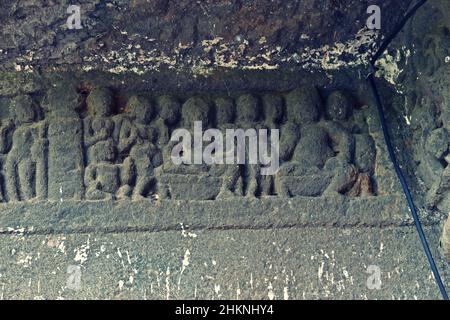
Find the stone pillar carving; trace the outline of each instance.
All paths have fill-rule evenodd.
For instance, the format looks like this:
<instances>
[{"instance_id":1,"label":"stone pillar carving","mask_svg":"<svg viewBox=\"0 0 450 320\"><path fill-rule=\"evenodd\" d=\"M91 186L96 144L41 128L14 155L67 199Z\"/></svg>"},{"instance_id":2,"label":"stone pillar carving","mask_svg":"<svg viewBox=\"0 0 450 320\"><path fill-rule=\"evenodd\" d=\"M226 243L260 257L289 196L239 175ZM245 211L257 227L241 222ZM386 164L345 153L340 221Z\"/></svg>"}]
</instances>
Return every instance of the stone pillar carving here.
<instances>
[{"instance_id":1,"label":"stone pillar carving","mask_svg":"<svg viewBox=\"0 0 450 320\"><path fill-rule=\"evenodd\" d=\"M84 185L83 181L84 171L83 132L83 128L79 113L81 105L80 97L72 86L61 86L52 89L48 92L43 105L48 111L48 151L49 155L48 170L48 196L49 200L59 201L66 200L81 200L84 196Z\"/></svg>"}]
</instances>

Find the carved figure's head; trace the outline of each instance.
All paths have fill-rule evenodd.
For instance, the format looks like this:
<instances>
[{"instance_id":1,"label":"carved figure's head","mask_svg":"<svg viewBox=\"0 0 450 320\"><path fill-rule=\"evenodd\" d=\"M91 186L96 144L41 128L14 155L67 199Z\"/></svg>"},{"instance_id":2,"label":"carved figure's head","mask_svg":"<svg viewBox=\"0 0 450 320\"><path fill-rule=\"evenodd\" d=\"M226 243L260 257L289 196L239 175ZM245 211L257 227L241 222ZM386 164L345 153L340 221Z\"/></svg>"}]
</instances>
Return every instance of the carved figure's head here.
<instances>
[{"instance_id":1,"label":"carved figure's head","mask_svg":"<svg viewBox=\"0 0 450 320\"><path fill-rule=\"evenodd\" d=\"M237 116L238 122L243 123L253 123L259 120L261 112L259 102L257 98L250 94L244 94L239 97L236 102Z\"/></svg>"},{"instance_id":2,"label":"carved figure's head","mask_svg":"<svg viewBox=\"0 0 450 320\"><path fill-rule=\"evenodd\" d=\"M144 97L140 96L133 95L129 99L127 103L126 110L129 115L139 121L139 122L147 124L151 122L155 114L155 110L154 106L151 101Z\"/></svg>"},{"instance_id":3,"label":"carved figure's head","mask_svg":"<svg viewBox=\"0 0 450 320\"><path fill-rule=\"evenodd\" d=\"M351 113L352 109L352 102L346 95L346 94L340 91L333 91L329 96L327 100L326 107L326 113L327 117L331 120L342 121L348 119Z\"/></svg>"},{"instance_id":4,"label":"carved figure's head","mask_svg":"<svg viewBox=\"0 0 450 320\"><path fill-rule=\"evenodd\" d=\"M14 117L14 122L19 125L29 123L36 121L39 115L38 108L35 104L30 96L26 95L22 95L16 97L12 99L10 107L10 112Z\"/></svg>"},{"instance_id":5,"label":"carved figure's head","mask_svg":"<svg viewBox=\"0 0 450 320\"><path fill-rule=\"evenodd\" d=\"M191 128L194 124L194 122L201 121L203 126L203 127L207 127L209 123L210 109L210 105L203 99L199 97L192 97L187 100L183 105L182 110L182 114L184 125Z\"/></svg>"},{"instance_id":6,"label":"carved figure's head","mask_svg":"<svg viewBox=\"0 0 450 320\"><path fill-rule=\"evenodd\" d=\"M303 86L288 93L286 97L286 104L287 120L293 122L297 124L304 124L313 123L318 121L320 117L320 96L316 88L311 86Z\"/></svg>"},{"instance_id":7,"label":"carved figure's head","mask_svg":"<svg viewBox=\"0 0 450 320\"><path fill-rule=\"evenodd\" d=\"M218 125L223 124L232 123L234 120L236 112L234 104L232 100L233 99L225 98L219 98L215 100L216 112L216 117L217 123Z\"/></svg>"},{"instance_id":8,"label":"carved figure's head","mask_svg":"<svg viewBox=\"0 0 450 320\"><path fill-rule=\"evenodd\" d=\"M166 124L171 125L175 125L179 120L181 107L179 102L174 98L170 96L165 95L158 98L159 114Z\"/></svg>"},{"instance_id":9,"label":"carved figure's head","mask_svg":"<svg viewBox=\"0 0 450 320\"><path fill-rule=\"evenodd\" d=\"M88 115L92 116L101 117L106 117L112 115L113 111L113 94L110 89L104 88L94 88L89 94L86 100L87 106Z\"/></svg>"}]
</instances>

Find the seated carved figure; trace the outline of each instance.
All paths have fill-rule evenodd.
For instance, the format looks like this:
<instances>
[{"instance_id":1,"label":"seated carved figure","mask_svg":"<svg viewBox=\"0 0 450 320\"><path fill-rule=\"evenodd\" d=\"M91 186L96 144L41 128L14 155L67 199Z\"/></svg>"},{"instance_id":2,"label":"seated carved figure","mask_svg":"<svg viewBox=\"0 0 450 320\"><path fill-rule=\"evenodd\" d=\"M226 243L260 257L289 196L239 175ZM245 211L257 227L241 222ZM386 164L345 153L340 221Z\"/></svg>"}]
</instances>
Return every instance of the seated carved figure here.
<instances>
[{"instance_id":1,"label":"seated carved figure","mask_svg":"<svg viewBox=\"0 0 450 320\"><path fill-rule=\"evenodd\" d=\"M320 98L317 90L313 87L304 86L294 90L287 94L285 99L286 103L286 123L281 126L280 149L280 159L284 162L281 167L275 178L276 191L278 195L287 197L290 196L318 196L324 191L330 180L330 177L321 175L320 166L323 166L330 153L327 143L326 136L321 128L317 124L320 118L319 107L320 109ZM300 133L303 128L303 134Z\"/></svg>"},{"instance_id":2,"label":"seated carved figure","mask_svg":"<svg viewBox=\"0 0 450 320\"><path fill-rule=\"evenodd\" d=\"M89 150L89 158L91 162L86 168L85 172L86 194L86 198L89 200L111 200L115 198L115 194L119 186L119 167L113 163L116 158L116 149L112 141L100 141Z\"/></svg>"},{"instance_id":3,"label":"seated carved figure","mask_svg":"<svg viewBox=\"0 0 450 320\"><path fill-rule=\"evenodd\" d=\"M366 120L366 110L357 110L354 106L354 101L344 92L336 90L329 95L326 103L327 129L332 141L339 148L334 151L338 153L336 158L342 160L339 164L341 168L342 177L336 176L334 180L335 185L328 188L332 191L336 189L341 193L345 192L349 196L369 196L374 194L371 178L375 171L376 151L374 140L368 133L368 126ZM339 141L342 143L335 143Z\"/></svg>"},{"instance_id":4,"label":"seated carved figure","mask_svg":"<svg viewBox=\"0 0 450 320\"><path fill-rule=\"evenodd\" d=\"M286 101L287 118L292 122L286 126L284 134L288 134L287 138L282 138L282 143L291 143L280 147L284 152L283 157L287 160L286 154L293 154L287 163L283 164L276 179L278 192L281 196L313 196L341 194L349 190L355 182L358 176L356 168L351 164L354 153L354 143L352 135L337 122L344 119L348 116L333 105L328 103L326 112L329 120L320 121L320 96L315 88L302 87L288 94ZM297 143L294 148L293 141L298 139ZM296 127L299 133L294 132Z\"/></svg>"},{"instance_id":5,"label":"seated carved figure","mask_svg":"<svg viewBox=\"0 0 450 320\"><path fill-rule=\"evenodd\" d=\"M191 159L191 164L175 164L172 159L172 153L175 147L181 143L177 141L172 141L163 148L163 165L155 170L158 181L158 187L159 195L163 198L206 200L214 199L219 194L221 185L221 178L211 174L209 171L211 167L203 162L196 164L194 162L194 155L195 141L193 131L194 122L201 121L203 130L207 130L209 126L210 110L210 104L203 99L198 97L191 97L182 105L182 128L188 131L192 137L190 146L184 147L178 151L187 159Z\"/></svg>"},{"instance_id":6,"label":"seated carved figure","mask_svg":"<svg viewBox=\"0 0 450 320\"><path fill-rule=\"evenodd\" d=\"M288 93L285 98L286 110L286 121L280 128L281 133L280 142L280 159L286 162L291 159L300 137L300 126L319 121L320 116L319 112L320 104L320 98L316 88L307 86L303 86Z\"/></svg>"},{"instance_id":7,"label":"seated carved figure","mask_svg":"<svg viewBox=\"0 0 450 320\"><path fill-rule=\"evenodd\" d=\"M125 114L115 117L116 128L114 136L117 142L120 155L125 158L121 167L121 177L122 185L118 193L118 198L128 197L132 195L133 199L137 200L145 198L155 191L156 182L154 176L154 168L160 165L162 161L160 151L155 144L157 137L157 129L151 125L155 112L153 104L148 99L137 96L132 96L128 101Z\"/></svg>"},{"instance_id":8,"label":"seated carved figure","mask_svg":"<svg viewBox=\"0 0 450 320\"><path fill-rule=\"evenodd\" d=\"M29 96L19 96L13 99L11 106L11 113L14 114L15 128L12 138L12 146L6 158L5 168L6 178L6 194L10 201L29 200L35 198L41 198L45 197L46 179L45 165L46 161L45 156L47 144L45 135L46 129L44 123L39 123L39 109Z\"/></svg>"}]
</instances>

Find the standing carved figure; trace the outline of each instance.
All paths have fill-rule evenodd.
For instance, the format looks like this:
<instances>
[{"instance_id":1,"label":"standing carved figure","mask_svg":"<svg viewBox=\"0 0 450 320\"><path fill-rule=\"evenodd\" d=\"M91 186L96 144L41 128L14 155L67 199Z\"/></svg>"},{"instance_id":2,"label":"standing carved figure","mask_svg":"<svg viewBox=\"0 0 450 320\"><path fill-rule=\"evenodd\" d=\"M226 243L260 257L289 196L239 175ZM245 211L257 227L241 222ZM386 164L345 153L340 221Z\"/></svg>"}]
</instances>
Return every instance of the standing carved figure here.
<instances>
[{"instance_id":1,"label":"standing carved figure","mask_svg":"<svg viewBox=\"0 0 450 320\"><path fill-rule=\"evenodd\" d=\"M14 114L15 130L13 134L11 151L8 153L5 166L6 176L6 184L7 194L10 201L14 201L29 200L35 198L45 198L47 185L46 178L46 153L47 145L45 124L37 122L40 117L39 110L32 100L30 96L18 96L12 101L11 108L11 113Z\"/></svg>"},{"instance_id":2,"label":"standing carved figure","mask_svg":"<svg viewBox=\"0 0 450 320\"><path fill-rule=\"evenodd\" d=\"M240 166L237 164L230 164L224 163L222 164L217 164L212 166L211 170L212 174L222 177L222 183L219 194L216 196L219 198L229 198L238 195L242 195L242 185L236 185L240 177ZM236 114L235 106L232 99L226 98L218 98L215 102L216 119L217 127L221 132L226 133L226 129L234 129L234 122ZM223 150L216 150L216 156L224 158Z\"/></svg>"},{"instance_id":3,"label":"standing carved figure","mask_svg":"<svg viewBox=\"0 0 450 320\"><path fill-rule=\"evenodd\" d=\"M4 175L3 168L7 155L10 150L12 141L12 135L14 128L14 124L12 119L0 119L0 202L6 202L6 195Z\"/></svg>"},{"instance_id":4,"label":"standing carved figure","mask_svg":"<svg viewBox=\"0 0 450 320\"><path fill-rule=\"evenodd\" d=\"M87 116L84 120L84 144L87 149L87 160L88 164L85 171L86 199L92 200L114 199L116 191L119 187L119 169L115 162L117 155L117 149L112 138L114 127L114 123L111 117L113 113L113 101L112 92L107 89L100 88L92 90L87 98Z\"/></svg>"},{"instance_id":5,"label":"standing carved figure","mask_svg":"<svg viewBox=\"0 0 450 320\"><path fill-rule=\"evenodd\" d=\"M250 197L254 197L259 196L260 191L259 189L261 181L260 164L250 163L252 157L258 159L258 130L262 127L258 122L261 113L259 101L256 97L250 94L244 94L238 98L236 102L237 110L237 115L236 124L239 129L242 129L250 135L254 135L254 137L249 137L249 143L245 143L245 163L242 167L242 174L241 176L243 185L244 195Z\"/></svg>"},{"instance_id":6,"label":"standing carved figure","mask_svg":"<svg viewBox=\"0 0 450 320\"><path fill-rule=\"evenodd\" d=\"M272 94L267 94L262 97L262 104L265 121L264 122L264 126L270 133L273 128L279 130L280 124L282 120L283 116L283 100L281 96ZM274 175L261 175L261 196L270 196L275 194L275 182ZM272 137L269 137L269 141L272 141Z\"/></svg>"}]
</instances>

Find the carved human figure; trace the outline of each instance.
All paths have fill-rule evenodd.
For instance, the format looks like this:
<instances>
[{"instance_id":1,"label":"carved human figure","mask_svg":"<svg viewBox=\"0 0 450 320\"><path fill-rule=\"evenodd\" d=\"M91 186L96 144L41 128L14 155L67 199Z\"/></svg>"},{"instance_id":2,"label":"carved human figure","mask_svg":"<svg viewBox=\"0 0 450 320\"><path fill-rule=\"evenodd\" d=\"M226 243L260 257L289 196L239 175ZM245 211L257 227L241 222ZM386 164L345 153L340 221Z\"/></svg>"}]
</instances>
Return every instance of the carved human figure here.
<instances>
[{"instance_id":1,"label":"carved human figure","mask_svg":"<svg viewBox=\"0 0 450 320\"><path fill-rule=\"evenodd\" d=\"M324 143L325 134L316 124L320 118L319 107L320 109L320 97L316 88L307 86L302 86L288 93L285 98L286 108L286 121L280 128L280 158L283 162L276 176L276 193L281 196L286 197L291 196L290 186L285 177L300 175L305 175L306 168L310 167L318 162L323 165L325 161L319 161L324 157L328 157L330 151ZM307 150L316 148L316 150Z\"/></svg>"},{"instance_id":2,"label":"carved human figure","mask_svg":"<svg viewBox=\"0 0 450 320\"><path fill-rule=\"evenodd\" d=\"M46 175L46 155L47 151L46 128L45 122L39 123L40 115L39 109L29 96L18 96L12 100L10 112L14 114L15 130L12 137L12 147L7 156L5 166L7 195L10 201L14 201L29 200L35 198L41 199L46 197L47 180Z\"/></svg>"},{"instance_id":3,"label":"carved human figure","mask_svg":"<svg viewBox=\"0 0 450 320\"><path fill-rule=\"evenodd\" d=\"M167 145L170 140L171 131L175 128L178 123L180 119L181 113L181 106L179 102L173 97L167 95L159 96L157 100L159 112L159 117L153 122L158 131L158 143L160 146Z\"/></svg>"},{"instance_id":4,"label":"carved human figure","mask_svg":"<svg viewBox=\"0 0 450 320\"><path fill-rule=\"evenodd\" d=\"M316 89L304 87L291 92L286 99L286 104L288 116L293 118L295 122L288 127L288 133L295 137L288 140L289 143L299 136L294 132L296 123L296 129L300 131L300 136L289 163L284 164L280 171L282 176L291 175L316 177L310 182L317 185L317 190L321 190L324 195L333 195L346 192L354 183L358 176L356 168L351 163L354 153L354 141L352 135L339 123L346 120L348 116L348 110L343 110L341 105L333 103L328 103L325 111L328 120L320 121L320 97ZM289 187L280 183L280 194L284 196L290 196ZM293 146L289 145L282 150L291 150ZM315 190L312 185L310 190ZM307 189L305 195L309 194Z\"/></svg>"},{"instance_id":5,"label":"carved human figure","mask_svg":"<svg viewBox=\"0 0 450 320\"><path fill-rule=\"evenodd\" d=\"M221 176L222 180L221 188L217 198L229 198L238 195L242 195L242 184L237 184L240 177L240 166L237 164L228 164L225 163L219 164L212 165L210 171L212 175ZM232 99L228 98L219 98L215 100L216 122L217 127L224 135L227 129L234 129L234 122L236 114L235 106ZM217 156L225 159L226 154L223 154L223 150L216 150Z\"/></svg>"},{"instance_id":6,"label":"carved human figure","mask_svg":"<svg viewBox=\"0 0 450 320\"><path fill-rule=\"evenodd\" d=\"M336 91L331 92L327 98L326 105L325 113L327 119L333 120L339 122L346 122L352 114L352 103L344 92L339 90L334 90Z\"/></svg>"},{"instance_id":7,"label":"carved human figure","mask_svg":"<svg viewBox=\"0 0 450 320\"><path fill-rule=\"evenodd\" d=\"M202 126L203 131L207 130L210 124L210 114L211 108L208 102L206 102L202 97L191 97L182 105L181 120L181 128L189 131L192 138L190 147L180 150L183 154L184 158L191 160L191 164L175 164L172 160L172 154L174 146L178 144L178 141L170 141L163 150L164 161L162 170L167 173L189 174L204 173L208 171L208 167L202 160L202 163L194 163L194 149L202 143L202 141L196 141L194 133L194 126L195 122L200 122Z\"/></svg>"},{"instance_id":8,"label":"carved human figure","mask_svg":"<svg viewBox=\"0 0 450 320\"><path fill-rule=\"evenodd\" d=\"M6 197L5 182L3 174L3 167L6 160L7 155L11 148L12 140L12 134L14 131L14 124L12 119L0 119L0 202L6 202Z\"/></svg>"},{"instance_id":9,"label":"carved human figure","mask_svg":"<svg viewBox=\"0 0 450 320\"><path fill-rule=\"evenodd\" d=\"M333 195L337 193L343 194L351 188L358 178L358 171L352 163L352 161L354 154L354 137L338 123L334 118L329 118L333 120L322 123L327 135L324 139L333 146L329 158L324 165L323 169L331 173L332 179L324 193L326 195Z\"/></svg>"},{"instance_id":10,"label":"carved human figure","mask_svg":"<svg viewBox=\"0 0 450 320\"><path fill-rule=\"evenodd\" d=\"M355 103L348 94L339 90L335 90L327 97L325 113L328 120L324 122L332 143L335 147L334 151L338 155L330 161L330 165L327 168L336 172L333 180L329 187L330 192L336 190L339 192L348 191L348 196L368 196L373 195L374 191L372 185L372 177L375 168L376 154L375 144L373 139L368 132L368 127L366 119L366 109L358 110L354 107ZM332 168L337 164L332 161L338 161L337 168ZM350 190L347 189L351 186Z\"/></svg>"},{"instance_id":11,"label":"carved human figure","mask_svg":"<svg viewBox=\"0 0 450 320\"><path fill-rule=\"evenodd\" d=\"M320 107L320 97L316 88L308 86L303 86L288 93L285 98L286 108L286 122L280 127L280 158L284 161L290 161L295 150L300 137L300 128L305 125L317 122L320 117L319 109Z\"/></svg>"},{"instance_id":12,"label":"carved human figure","mask_svg":"<svg viewBox=\"0 0 450 320\"><path fill-rule=\"evenodd\" d=\"M265 120L263 126L269 130L268 133L272 129L279 129L281 122L283 118L283 100L281 96L273 94L267 94L262 97L262 103L264 118ZM261 195L266 196L275 195L275 188L274 175L261 175ZM270 136L269 140L270 142L272 138Z\"/></svg>"},{"instance_id":13,"label":"carved human figure","mask_svg":"<svg viewBox=\"0 0 450 320\"><path fill-rule=\"evenodd\" d=\"M122 186L118 192L118 197L120 198L132 196L134 200L146 198L151 192L155 192L156 184L154 173L154 168L162 164L162 156L160 151L156 144L157 138L157 129L151 123L155 114L155 109L153 104L146 98L139 96L133 96L128 100L125 115L121 115L120 126L115 126L119 128L117 136L118 136L119 153L122 155L128 155L124 160L121 169L121 178Z\"/></svg>"},{"instance_id":14,"label":"carved human figure","mask_svg":"<svg viewBox=\"0 0 450 320\"><path fill-rule=\"evenodd\" d=\"M112 138L114 127L114 123L112 119L113 109L113 96L110 90L103 88L97 88L92 90L86 100L87 108L87 115L83 122L84 124L84 144L87 149L87 160L88 164L85 171L86 199L93 200L114 199L114 196L119 186L119 171L118 166L114 164L117 157L117 148Z\"/></svg>"},{"instance_id":15,"label":"carved human figure","mask_svg":"<svg viewBox=\"0 0 450 320\"><path fill-rule=\"evenodd\" d=\"M255 135L255 139L249 138L245 146L246 147L245 154L245 161L243 165L241 165L241 177L242 181L238 182L243 184L243 192L245 196L251 197L260 196L261 172L261 168L259 164L250 163L250 158L253 157L258 159L258 155L251 155L250 152L258 152L258 147L257 140L258 130L265 127L259 122L261 113L261 106L257 98L250 94L243 94L236 101L236 108L237 112L236 125L238 129L254 131ZM252 149L250 143L257 144Z\"/></svg>"},{"instance_id":16,"label":"carved human figure","mask_svg":"<svg viewBox=\"0 0 450 320\"><path fill-rule=\"evenodd\" d=\"M84 143L86 148L90 148L100 141L105 141L111 139L114 128L114 123L111 117L113 113L113 96L111 91L106 88L94 88L89 94L86 100L87 110L87 115L84 121Z\"/></svg>"},{"instance_id":17,"label":"carved human figure","mask_svg":"<svg viewBox=\"0 0 450 320\"><path fill-rule=\"evenodd\" d=\"M202 126L202 130L207 130L210 125L210 114L211 108L209 103L201 97L194 96L185 101L182 106L180 131L176 131L177 135L172 134L171 141L163 147L163 165L159 167L155 170L158 180L158 193L162 198L175 197L180 197L185 198L189 196L194 199L204 196L209 199L212 198L212 188L207 184L211 183L210 176L208 172L211 166L205 163L202 158L203 146L201 133L197 138L194 132L194 124L200 122ZM184 160L179 163L173 160L174 156ZM197 153L197 159L193 156ZM193 185L199 188L192 188ZM174 140L177 138L183 140Z\"/></svg>"},{"instance_id":18,"label":"carved human figure","mask_svg":"<svg viewBox=\"0 0 450 320\"><path fill-rule=\"evenodd\" d=\"M287 98L287 109L289 116L296 112L300 113L296 120L299 125L300 133L300 138L294 150L292 161L298 166L302 168L323 168L327 160L334 155L333 151L330 146L326 130L319 125L320 115L320 96L315 88L302 87L296 91L290 93Z\"/></svg>"},{"instance_id":19,"label":"carved human figure","mask_svg":"<svg viewBox=\"0 0 450 320\"><path fill-rule=\"evenodd\" d=\"M85 170L86 195L86 199L91 200L111 200L115 199L115 194L119 187L119 167L114 163L117 153L116 148L112 141L113 140L99 141L90 149L89 154L90 163Z\"/></svg>"}]
</instances>

